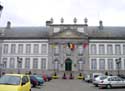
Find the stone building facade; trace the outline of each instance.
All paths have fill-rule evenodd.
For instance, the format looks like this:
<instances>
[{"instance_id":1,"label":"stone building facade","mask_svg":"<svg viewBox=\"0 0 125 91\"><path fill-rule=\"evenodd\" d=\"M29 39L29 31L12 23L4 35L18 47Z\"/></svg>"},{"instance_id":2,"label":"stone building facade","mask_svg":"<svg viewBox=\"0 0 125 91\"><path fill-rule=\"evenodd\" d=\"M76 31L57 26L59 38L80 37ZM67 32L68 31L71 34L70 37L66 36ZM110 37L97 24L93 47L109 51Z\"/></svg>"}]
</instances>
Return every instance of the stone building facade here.
<instances>
[{"instance_id":1,"label":"stone building facade","mask_svg":"<svg viewBox=\"0 0 125 91\"><path fill-rule=\"evenodd\" d=\"M9 22L8 22L6 27L0 28L0 57L0 61L1 69L7 72L16 72L20 71L24 73L28 71L32 71L34 73L41 73L42 71L53 72L65 72L63 71L70 72L82 72L85 74L87 74L95 72L101 72L103 73L108 72L112 74L116 74L118 73L125 74L125 27L109 27L103 26L102 21L99 22L99 26L88 26L87 22L85 19L85 24L73 24L55 24L54 25L52 21L47 21L45 27L11 27L11 23ZM119 63L116 62L119 61Z\"/></svg>"}]
</instances>

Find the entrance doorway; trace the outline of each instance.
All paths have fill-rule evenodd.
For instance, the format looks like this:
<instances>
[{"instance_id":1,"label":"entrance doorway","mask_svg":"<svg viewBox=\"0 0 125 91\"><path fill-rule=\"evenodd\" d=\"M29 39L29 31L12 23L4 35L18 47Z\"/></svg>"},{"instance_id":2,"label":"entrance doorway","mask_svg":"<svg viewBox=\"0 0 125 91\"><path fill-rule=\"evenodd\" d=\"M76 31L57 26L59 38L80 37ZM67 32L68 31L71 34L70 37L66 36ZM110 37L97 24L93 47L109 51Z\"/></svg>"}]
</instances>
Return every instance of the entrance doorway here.
<instances>
[{"instance_id":1,"label":"entrance doorway","mask_svg":"<svg viewBox=\"0 0 125 91\"><path fill-rule=\"evenodd\" d=\"M65 71L72 71L72 60L69 58L65 60Z\"/></svg>"}]
</instances>

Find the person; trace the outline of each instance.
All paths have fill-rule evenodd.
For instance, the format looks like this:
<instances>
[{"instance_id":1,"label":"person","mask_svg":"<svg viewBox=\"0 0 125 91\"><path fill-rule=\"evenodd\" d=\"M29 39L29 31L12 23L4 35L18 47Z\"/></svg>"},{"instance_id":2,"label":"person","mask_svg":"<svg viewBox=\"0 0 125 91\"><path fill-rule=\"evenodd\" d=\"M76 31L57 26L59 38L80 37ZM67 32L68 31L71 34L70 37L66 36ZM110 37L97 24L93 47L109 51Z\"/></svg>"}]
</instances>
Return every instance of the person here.
<instances>
[{"instance_id":1,"label":"person","mask_svg":"<svg viewBox=\"0 0 125 91\"><path fill-rule=\"evenodd\" d=\"M71 72L69 78L70 79L74 79L74 78Z\"/></svg>"},{"instance_id":2,"label":"person","mask_svg":"<svg viewBox=\"0 0 125 91\"><path fill-rule=\"evenodd\" d=\"M79 76L82 76L82 73L80 73Z\"/></svg>"},{"instance_id":3,"label":"person","mask_svg":"<svg viewBox=\"0 0 125 91\"><path fill-rule=\"evenodd\" d=\"M32 74L31 69L28 74L31 75Z\"/></svg>"},{"instance_id":4,"label":"person","mask_svg":"<svg viewBox=\"0 0 125 91\"><path fill-rule=\"evenodd\" d=\"M67 79L65 72L64 73L62 79Z\"/></svg>"}]
</instances>

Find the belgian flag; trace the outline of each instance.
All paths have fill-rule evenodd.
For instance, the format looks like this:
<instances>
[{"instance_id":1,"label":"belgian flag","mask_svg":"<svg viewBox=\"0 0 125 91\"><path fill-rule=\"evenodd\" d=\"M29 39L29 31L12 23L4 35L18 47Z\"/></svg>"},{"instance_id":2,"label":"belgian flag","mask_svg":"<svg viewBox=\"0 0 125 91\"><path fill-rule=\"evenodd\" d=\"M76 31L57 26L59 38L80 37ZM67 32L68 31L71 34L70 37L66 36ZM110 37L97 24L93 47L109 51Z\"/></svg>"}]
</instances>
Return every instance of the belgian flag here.
<instances>
[{"instance_id":1,"label":"belgian flag","mask_svg":"<svg viewBox=\"0 0 125 91\"><path fill-rule=\"evenodd\" d=\"M76 49L75 48L75 44L73 43L68 43L68 47L72 50Z\"/></svg>"}]
</instances>

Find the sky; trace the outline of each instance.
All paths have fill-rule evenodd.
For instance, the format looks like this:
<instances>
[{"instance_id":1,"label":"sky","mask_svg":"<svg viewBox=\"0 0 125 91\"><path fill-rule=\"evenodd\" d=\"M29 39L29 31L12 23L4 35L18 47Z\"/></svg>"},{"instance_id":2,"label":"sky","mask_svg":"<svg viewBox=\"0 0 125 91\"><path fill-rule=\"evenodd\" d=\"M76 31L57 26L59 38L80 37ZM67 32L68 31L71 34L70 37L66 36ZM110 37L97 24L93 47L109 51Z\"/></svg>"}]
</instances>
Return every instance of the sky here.
<instances>
[{"instance_id":1,"label":"sky","mask_svg":"<svg viewBox=\"0 0 125 91\"><path fill-rule=\"evenodd\" d=\"M75 16L77 19L77 23L80 24L84 24L84 18L87 17L89 26L98 26L99 24L99 20L102 20L104 26L125 26L125 0L0 0L1 5L3 5L3 10L1 14L0 22L0 26L6 26L7 21L11 21L12 26L45 26L45 24L46 20L50 20L51 16L54 20L54 24L60 24L60 20L62 16L64 19L64 24L73 24L73 20Z\"/></svg>"}]
</instances>

